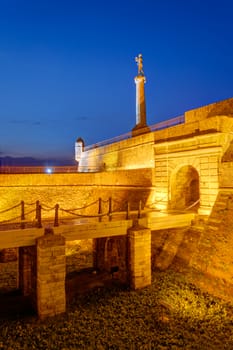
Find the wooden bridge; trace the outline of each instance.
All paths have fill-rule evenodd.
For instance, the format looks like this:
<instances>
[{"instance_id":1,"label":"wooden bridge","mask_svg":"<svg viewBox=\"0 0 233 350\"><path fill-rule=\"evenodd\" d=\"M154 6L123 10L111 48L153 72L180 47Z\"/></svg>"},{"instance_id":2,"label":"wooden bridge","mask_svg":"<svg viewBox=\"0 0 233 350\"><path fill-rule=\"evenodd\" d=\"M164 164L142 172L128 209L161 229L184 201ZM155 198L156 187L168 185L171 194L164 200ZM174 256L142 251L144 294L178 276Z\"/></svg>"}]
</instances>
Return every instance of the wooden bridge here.
<instances>
[{"instance_id":1,"label":"wooden bridge","mask_svg":"<svg viewBox=\"0 0 233 350\"><path fill-rule=\"evenodd\" d=\"M19 280L19 287L24 296L28 296L33 307L40 318L58 314L66 311L66 289L65 285L66 271L66 242L85 239L92 239L95 246L93 250L94 268L105 271L117 270L118 278L122 283L127 283L131 289L142 288L151 284L151 232L163 229L190 226L196 213L163 213L147 208L141 209L140 202L137 210L131 211L128 204L126 211L113 211L111 200L105 201L106 213L102 212L102 201L97 201L99 205L97 215L82 215L70 210L66 210L66 214L76 214L70 219L66 218L59 221L59 209L58 204L48 210L54 211L54 218L41 219L42 206L37 202L36 209L31 210L25 215L25 203L18 204L11 210L21 210L20 221L16 218L3 221L0 227L0 249L18 248L19 268L18 272ZM34 218L32 222L25 220L32 214Z\"/></svg>"},{"instance_id":2,"label":"wooden bridge","mask_svg":"<svg viewBox=\"0 0 233 350\"><path fill-rule=\"evenodd\" d=\"M59 226L53 227L54 233L57 234L61 234L68 241L105 237L109 237L121 235L126 235L129 228L133 226L134 220L137 220L139 225L148 228L152 231L164 229L183 227L190 226L192 221L195 217L195 213L177 213L169 214L157 212L148 212L143 214L143 217L138 218L136 212L134 212L131 219L126 220L126 219L122 217L126 215L123 213L118 213L118 215L114 217L112 221L104 221L100 222L95 217L95 223L93 219L79 219L73 220ZM32 227L23 229L19 228L0 231L0 249L18 247L23 247L35 245L35 240L44 234L44 227L38 228L36 227ZM51 227L50 223L46 223L45 227Z\"/></svg>"}]
</instances>

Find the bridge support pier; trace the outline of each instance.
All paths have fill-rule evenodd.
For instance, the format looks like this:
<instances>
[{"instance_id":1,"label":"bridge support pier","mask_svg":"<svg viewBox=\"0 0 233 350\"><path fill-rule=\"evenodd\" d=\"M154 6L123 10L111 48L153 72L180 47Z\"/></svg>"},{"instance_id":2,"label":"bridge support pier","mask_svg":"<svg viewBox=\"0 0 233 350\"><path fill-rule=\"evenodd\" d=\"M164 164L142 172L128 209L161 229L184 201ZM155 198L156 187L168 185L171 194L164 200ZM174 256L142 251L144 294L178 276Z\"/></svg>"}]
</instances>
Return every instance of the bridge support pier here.
<instances>
[{"instance_id":1,"label":"bridge support pier","mask_svg":"<svg viewBox=\"0 0 233 350\"><path fill-rule=\"evenodd\" d=\"M129 282L130 288L134 290L142 288L147 286L151 284L151 230L145 227L139 225L138 222L134 222L133 226L128 229L128 270Z\"/></svg>"},{"instance_id":2,"label":"bridge support pier","mask_svg":"<svg viewBox=\"0 0 233 350\"><path fill-rule=\"evenodd\" d=\"M29 246L25 247L20 247L19 250L19 288L24 296L29 296L32 305L36 310L36 247L34 246Z\"/></svg>"},{"instance_id":3,"label":"bridge support pier","mask_svg":"<svg viewBox=\"0 0 233 350\"><path fill-rule=\"evenodd\" d=\"M52 229L45 229L45 234L37 239L36 238L37 261L37 311L39 318L43 318L56 315L66 311L65 277L66 271L65 244L65 238L60 235L54 235Z\"/></svg>"}]
</instances>

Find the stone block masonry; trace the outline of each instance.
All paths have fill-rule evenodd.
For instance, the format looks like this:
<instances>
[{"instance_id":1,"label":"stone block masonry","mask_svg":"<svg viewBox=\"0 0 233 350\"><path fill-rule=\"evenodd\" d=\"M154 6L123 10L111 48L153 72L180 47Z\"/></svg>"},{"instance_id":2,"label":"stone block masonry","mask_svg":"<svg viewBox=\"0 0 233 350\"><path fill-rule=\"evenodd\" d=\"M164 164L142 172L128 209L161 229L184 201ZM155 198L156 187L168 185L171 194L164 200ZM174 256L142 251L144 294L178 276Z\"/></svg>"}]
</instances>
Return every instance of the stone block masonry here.
<instances>
[{"instance_id":1,"label":"stone block masonry","mask_svg":"<svg viewBox=\"0 0 233 350\"><path fill-rule=\"evenodd\" d=\"M232 116L233 112L233 98L217 102L212 104L188 111L185 114L185 119L186 123L191 122L193 122L203 120L210 117L218 115Z\"/></svg>"},{"instance_id":2,"label":"stone block masonry","mask_svg":"<svg viewBox=\"0 0 233 350\"><path fill-rule=\"evenodd\" d=\"M66 311L65 277L66 273L65 243L65 238L60 235L54 235L52 230L49 230L44 236L40 237L36 240L37 250L37 311L39 318L43 318L56 315Z\"/></svg>"},{"instance_id":3,"label":"stone block masonry","mask_svg":"<svg viewBox=\"0 0 233 350\"><path fill-rule=\"evenodd\" d=\"M151 233L150 229L140 226L135 222L132 228L128 229L128 266L129 280L130 288L134 290L142 288L147 286L151 284Z\"/></svg>"},{"instance_id":4,"label":"stone block masonry","mask_svg":"<svg viewBox=\"0 0 233 350\"><path fill-rule=\"evenodd\" d=\"M4 263L0 263L0 292L4 292L2 293L8 292L12 290L15 290L18 286L18 261L12 261L10 262Z\"/></svg>"},{"instance_id":5,"label":"stone block masonry","mask_svg":"<svg viewBox=\"0 0 233 350\"><path fill-rule=\"evenodd\" d=\"M13 248L11 249L6 249L0 250L0 292L6 292L17 289L18 287L18 250L17 248Z\"/></svg>"}]
</instances>

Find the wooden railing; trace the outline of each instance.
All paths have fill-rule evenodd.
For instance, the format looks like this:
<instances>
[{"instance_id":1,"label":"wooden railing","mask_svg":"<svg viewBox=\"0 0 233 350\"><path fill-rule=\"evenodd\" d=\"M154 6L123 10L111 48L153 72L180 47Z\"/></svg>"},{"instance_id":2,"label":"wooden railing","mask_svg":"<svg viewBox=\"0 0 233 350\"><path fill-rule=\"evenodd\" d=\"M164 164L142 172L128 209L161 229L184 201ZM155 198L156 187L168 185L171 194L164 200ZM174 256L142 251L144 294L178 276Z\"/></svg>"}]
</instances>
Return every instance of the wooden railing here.
<instances>
[{"instance_id":1,"label":"wooden railing","mask_svg":"<svg viewBox=\"0 0 233 350\"><path fill-rule=\"evenodd\" d=\"M100 223L104 218L111 222L113 216L123 215L126 220L130 219L131 215L136 215L139 219L142 214L142 205L141 201L138 202L136 210L131 210L129 202L125 202L119 206L119 202L114 200L110 197L106 201L101 198L87 205L81 207L68 209L60 207L59 203L51 207L38 201L31 203L27 203L23 201L9 208L0 211L0 231L2 230L18 228L35 227L42 228L42 221L46 224L51 221L54 227L59 226L60 223L64 224L67 220L74 219L97 219ZM86 209L91 207L95 207L91 211L92 214L84 212ZM8 219L4 219L4 216L9 215L8 212L12 213ZM47 212L46 218L43 218L43 213ZM115 202L116 209L112 208ZM121 209L122 205L124 209Z\"/></svg>"},{"instance_id":2,"label":"wooden railing","mask_svg":"<svg viewBox=\"0 0 233 350\"><path fill-rule=\"evenodd\" d=\"M0 231L4 230L21 228L22 229L32 227L40 228L44 225L51 224L55 227L66 223L71 220L81 220L86 219L90 221L93 220L101 222L103 220L111 221L121 216L126 220L135 219L139 219L152 212L159 212L155 205L163 203L163 200L159 200L153 203L144 205L140 199L137 203L131 203L128 201L120 202L110 197L104 201L101 197L92 202L81 207L73 208L63 208L58 204L51 206L42 203L38 200L35 202L29 203L22 201L13 206L0 211ZM195 212L196 205L199 204L199 199L183 210L176 210L175 214L181 214L193 211ZM93 209L89 210L91 206ZM6 215L9 217L6 219Z\"/></svg>"}]
</instances>

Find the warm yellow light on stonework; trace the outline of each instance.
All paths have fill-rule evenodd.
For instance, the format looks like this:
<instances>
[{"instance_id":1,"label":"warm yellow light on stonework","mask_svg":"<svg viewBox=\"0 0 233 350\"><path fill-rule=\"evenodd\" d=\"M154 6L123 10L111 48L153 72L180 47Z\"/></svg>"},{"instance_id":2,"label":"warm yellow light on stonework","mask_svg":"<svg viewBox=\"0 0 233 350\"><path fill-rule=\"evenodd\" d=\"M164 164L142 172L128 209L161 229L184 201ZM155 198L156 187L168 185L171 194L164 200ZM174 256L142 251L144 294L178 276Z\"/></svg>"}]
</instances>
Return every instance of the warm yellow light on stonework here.
<instances>
[{"instance_id":1,"label":"warm yellow light on stonework","mask_svg":"<svg viewBox=\"0 0 233 350\"><path fill-rule=\"evenodd\" d=\"M155 191L156 190L151 190L151 191L148 197L147 204L145 204L151 208L153 208L159 210L166 210L167 208L167 193Z\"/></svg>"}]
</instances>

